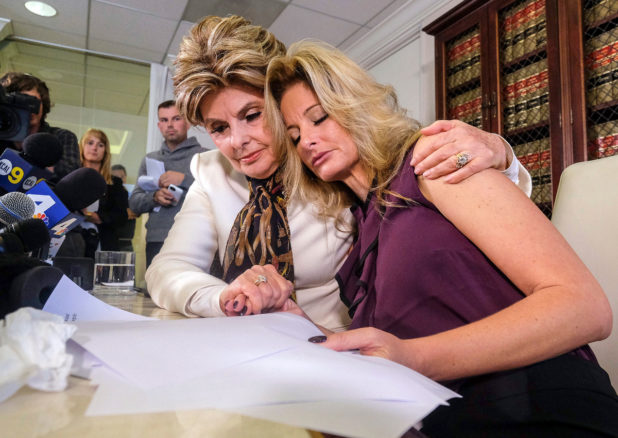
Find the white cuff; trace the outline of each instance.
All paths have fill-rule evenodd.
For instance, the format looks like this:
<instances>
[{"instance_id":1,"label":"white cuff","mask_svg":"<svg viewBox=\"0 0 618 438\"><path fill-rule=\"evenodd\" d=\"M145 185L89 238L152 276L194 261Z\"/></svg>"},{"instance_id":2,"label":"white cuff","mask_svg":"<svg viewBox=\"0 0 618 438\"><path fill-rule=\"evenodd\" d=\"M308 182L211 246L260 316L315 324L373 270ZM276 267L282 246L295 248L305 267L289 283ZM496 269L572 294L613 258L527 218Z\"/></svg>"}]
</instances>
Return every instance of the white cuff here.
<instances>
[{"instance_id":1,"label":"white cuff","mask_svg":"<svg viewBox=\"0 0 618 438\"><path fill-rule=\"evenodd\" d=\"M215 317L226 316L220 307L219 300L224 288L216 289L210 288L202 288L198 290L191 296L186 304L185 309L187 315L206 317Z\"/></svg>"},{"instance_id":2,"label":"white cuff","mask_svg":"<svg viewBox=\"0 0 618 438\"><path fill-rule=\"evenodd\" d=\"M508 148L506 154L510 151L511 161L510 166L501 172L515 184L518 185L519 181L519 170L518 161L511 146L501 135L495 134L501 139L505 146L509 147Z\"/></svg>"}]
</instances>

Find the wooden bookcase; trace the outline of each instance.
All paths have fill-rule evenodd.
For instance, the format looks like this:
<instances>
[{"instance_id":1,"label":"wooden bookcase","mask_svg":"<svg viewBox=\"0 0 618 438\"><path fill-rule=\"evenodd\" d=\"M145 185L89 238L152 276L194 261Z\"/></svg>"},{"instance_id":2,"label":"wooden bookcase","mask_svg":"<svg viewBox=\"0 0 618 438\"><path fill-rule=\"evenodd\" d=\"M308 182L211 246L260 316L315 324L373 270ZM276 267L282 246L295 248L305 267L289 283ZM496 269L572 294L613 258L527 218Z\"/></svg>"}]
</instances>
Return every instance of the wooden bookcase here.
<instances>
[{"instance_id":1,"label":"wooden bookcase","mask_svg":"<svg viewBox=\"0 0 618 438\"><path fill-rule=\"evenodd\" d=\"M467 0L422 30L435 37L436 59L436 118L459 119L492 132L500 133L511 143L518 158L530 171L533 181L532 200L549 216L560 175L565 167L575 162L618 154L618 0Z\"/></svg>"}]
</instances>

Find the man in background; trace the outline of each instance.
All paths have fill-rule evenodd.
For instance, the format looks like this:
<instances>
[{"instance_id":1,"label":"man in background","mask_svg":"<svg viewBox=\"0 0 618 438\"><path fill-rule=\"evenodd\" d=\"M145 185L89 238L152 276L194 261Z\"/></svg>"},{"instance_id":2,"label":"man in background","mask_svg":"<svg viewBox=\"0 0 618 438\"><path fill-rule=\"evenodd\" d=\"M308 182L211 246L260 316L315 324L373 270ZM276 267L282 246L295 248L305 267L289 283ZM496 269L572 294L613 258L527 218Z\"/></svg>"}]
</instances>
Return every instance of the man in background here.
<instances>
[{"instance_id":1,"label":"man in background","mask_svg":"<svg viewBox=\"0 0 618 438\"><path fill-rule=\"evenodd\" d=\"M0 78L0 84L8 94L15 92L25 94L35 97L41 102L38 113L30 115L28 135L41 132L49 133L55 136L59 141L63 149L63 153L61 158L53 167L54 180L58 180L74 170L81 167L78 141L76 135L72 132L63 128L51 127L46 121L46 117L51 109L51 103L49 90L45 82L34 76L26 73L16 72L9 72ZM8 147L21 151L21 142L10 142L4 141L0 143L0 153Z\"/></svg>"},{"instance_id":2,"label":"man in background","mask_svg":"<svg viewBox=\"0 0 618 438\"><path fill-rule=\"evenodd\" d=\"M189 169L191 159L194 154L205 151L194 137L187 138L187 132L190 126L184 117L180 115L174 100L168 100L158 105L158 127L164 139L160 149L147 154L140 166L138 178L147 174L146 158L163 162L165 171L158 180L158 189L148 191L136 184L129 200L129 208L137 214L148 213L149 217L146 226L146 266L148 267L155 255L159 252L172 225L176 214L182 206L186 192L194 180ZM183 193L177 203L169 188L170 184L180 188Z\"/></svg>"}]
</instances>

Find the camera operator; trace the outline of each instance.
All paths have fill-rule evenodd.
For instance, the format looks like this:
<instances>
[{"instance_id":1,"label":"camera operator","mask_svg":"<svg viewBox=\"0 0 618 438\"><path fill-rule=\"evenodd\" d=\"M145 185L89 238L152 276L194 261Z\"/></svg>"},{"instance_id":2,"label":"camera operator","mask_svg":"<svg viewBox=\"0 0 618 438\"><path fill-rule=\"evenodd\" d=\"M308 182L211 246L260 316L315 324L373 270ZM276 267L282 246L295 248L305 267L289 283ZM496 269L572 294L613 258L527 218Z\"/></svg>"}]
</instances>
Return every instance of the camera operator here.
<instances>
[{"instance_id":1,"label":"camera operator","mask_svg":"<svg viewBox=\"0 0 618 438\"><path fill-rule=\"evenodd\" d=\"M38 113L31 113L29 122L28 135L40 132L46 132L51 134L58 138L62 146L63 150L62 158L53 166L54 179L58 180L72 171L80 167L80 160L79 149L76 135L72 132L68 130L56 127L52 127L45 121L46 115L50 112L51 106L48 86L44 82L36 77L26 73L16 72L9 72L0 78L0 84L4 89L6 93L21 93L35 97L40 100L40 105ZM12 148L17 150L21 150L21 141L12 141L0 140L0 153L7 148Z\"/></svg>"}]
</instances>

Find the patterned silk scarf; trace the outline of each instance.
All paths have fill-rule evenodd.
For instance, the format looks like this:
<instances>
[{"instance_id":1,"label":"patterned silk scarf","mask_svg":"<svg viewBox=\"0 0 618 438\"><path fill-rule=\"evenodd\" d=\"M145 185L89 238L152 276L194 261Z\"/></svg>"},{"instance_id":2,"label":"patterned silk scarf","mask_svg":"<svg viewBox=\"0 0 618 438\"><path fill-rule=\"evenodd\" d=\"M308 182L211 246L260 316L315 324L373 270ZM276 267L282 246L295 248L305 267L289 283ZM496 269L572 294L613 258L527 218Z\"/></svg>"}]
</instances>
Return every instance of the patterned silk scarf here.
<instances>
[{"instance_id":1,"label":"patterned silk scarf","mask_svg":"<svg viewBox=\"0 0 618 438\"><path fill-rule=\"evenodd\" d=\"M270 178L260 180L247 177L250 191L250 199L236 217L228 239L223 262L223 280L229 283L246 270L255 265L272 264L282 276L290 281L294 282L294 271L290 237L290 231L287 219L287 204L283 188L281 171L277 170Z\"/></svg>"}]
</instances>

